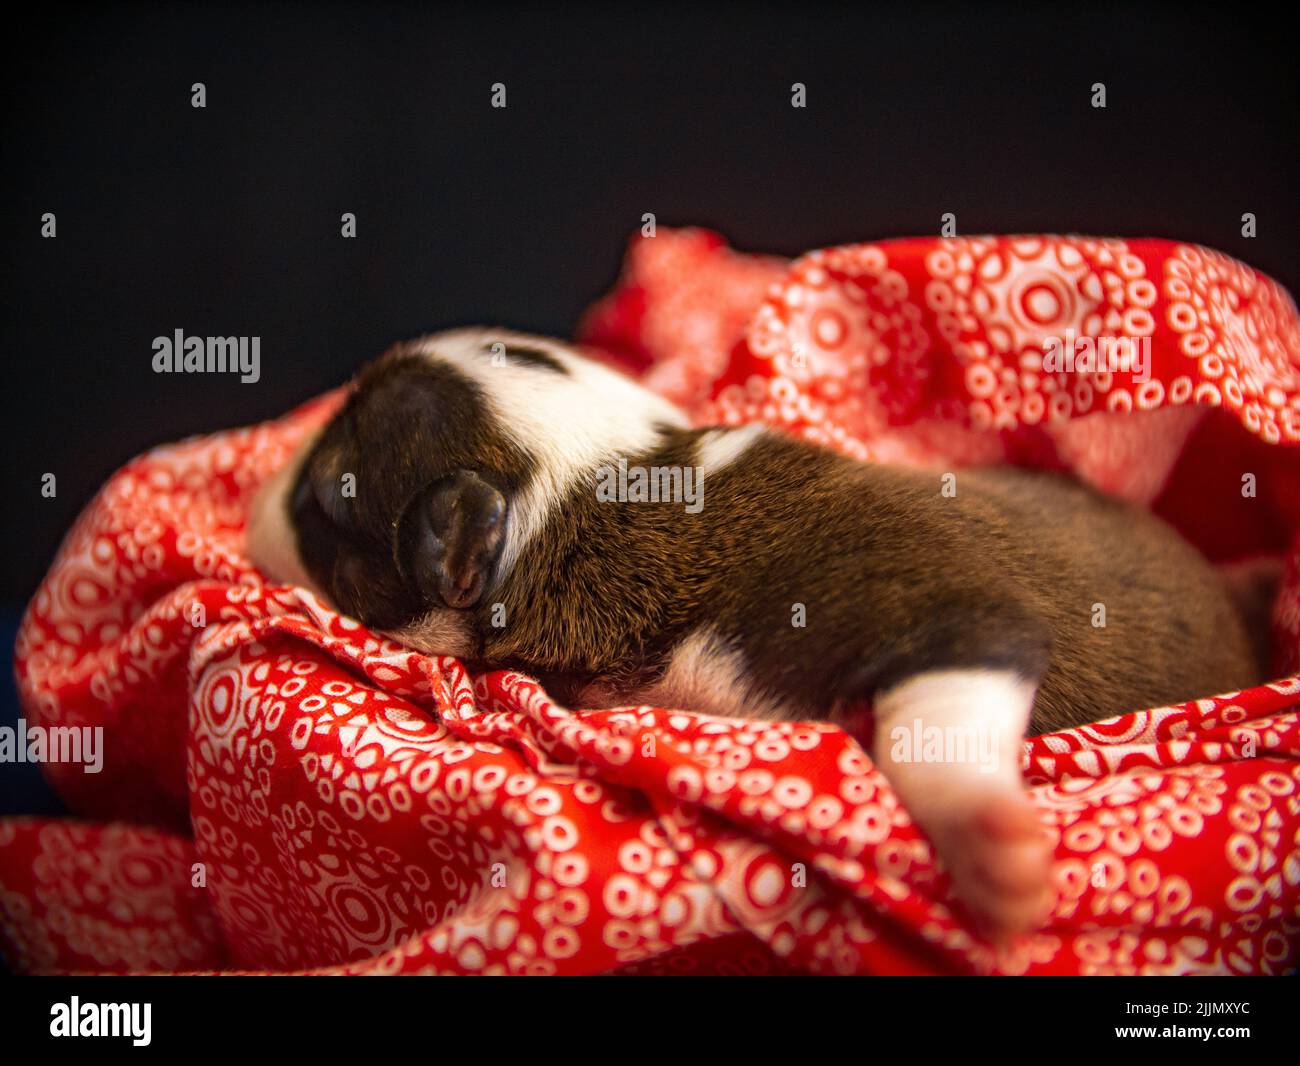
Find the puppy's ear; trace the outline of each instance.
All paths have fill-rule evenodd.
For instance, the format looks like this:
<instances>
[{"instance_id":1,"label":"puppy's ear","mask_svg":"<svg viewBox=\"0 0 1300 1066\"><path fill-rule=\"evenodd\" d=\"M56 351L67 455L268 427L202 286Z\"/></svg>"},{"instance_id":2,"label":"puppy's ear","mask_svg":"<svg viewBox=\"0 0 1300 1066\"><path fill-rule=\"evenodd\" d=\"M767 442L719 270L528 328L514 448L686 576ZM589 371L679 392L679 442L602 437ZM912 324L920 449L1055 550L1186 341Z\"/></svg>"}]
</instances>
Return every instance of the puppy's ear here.
<instances>
[{"instance_id":1,"label":"puppy's ear","mask_svg":"<svg viewBox=\"0 0 1300 1066\"><path fill-rule=\"evenodd\" d=\"M395 558L403 579L417 587L427 601L458 609L473 607L482 595L503 544L507 505L503 494L476 473L462 468L432 483L412 498L399 518L395 533Z\"/></svg>"}]
</instances>

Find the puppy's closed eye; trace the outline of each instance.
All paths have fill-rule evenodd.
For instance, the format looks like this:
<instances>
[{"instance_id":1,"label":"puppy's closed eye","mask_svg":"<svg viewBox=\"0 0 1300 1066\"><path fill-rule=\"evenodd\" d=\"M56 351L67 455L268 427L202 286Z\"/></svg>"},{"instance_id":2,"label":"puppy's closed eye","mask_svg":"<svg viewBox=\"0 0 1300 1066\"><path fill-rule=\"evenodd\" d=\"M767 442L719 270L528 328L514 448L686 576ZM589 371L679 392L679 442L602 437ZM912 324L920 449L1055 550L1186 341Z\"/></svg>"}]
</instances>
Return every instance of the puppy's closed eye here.
<instances>
[{"instance_id":1,"label":"puppy's closed eye","mask_svg":"<svg viewBox=\"0 0 1300 1066\"><path fill-rule=\"evenodd\" d=\"M539 348L498 341L484 344L483 350L497 359L504 359L507 363L547 370L564 375L568 375L568 370L560 360L552 354Z\"/></svg>"}]
</instances>

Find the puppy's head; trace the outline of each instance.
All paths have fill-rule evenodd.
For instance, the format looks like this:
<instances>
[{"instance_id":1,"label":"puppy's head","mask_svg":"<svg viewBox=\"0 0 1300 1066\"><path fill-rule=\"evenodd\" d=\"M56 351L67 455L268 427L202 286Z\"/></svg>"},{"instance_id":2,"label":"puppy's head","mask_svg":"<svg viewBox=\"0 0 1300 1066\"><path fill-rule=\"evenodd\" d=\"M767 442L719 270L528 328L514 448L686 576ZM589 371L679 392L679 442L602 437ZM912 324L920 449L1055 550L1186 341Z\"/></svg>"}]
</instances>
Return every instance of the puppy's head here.
<instances>
[{"instance_id":1,"label":"puppy's head","mask_svg":"<svg viewBox=\"0 0 1300 1066\"><path fill-rule=\"evenodd\" d=\"M399 344L361 372L343 408L256 500L248 529L252 560L273 579L305 584L372 628L419 636L419 629L447 633L447 614L472 611L507 576L525 543L544 523L550 508L604 462L649 446L666 425L685 426L684 416L667 402L556 341L498 330L466 329ZM427 649L460 654L461 647Z\"/></svg>"}]
</instances>

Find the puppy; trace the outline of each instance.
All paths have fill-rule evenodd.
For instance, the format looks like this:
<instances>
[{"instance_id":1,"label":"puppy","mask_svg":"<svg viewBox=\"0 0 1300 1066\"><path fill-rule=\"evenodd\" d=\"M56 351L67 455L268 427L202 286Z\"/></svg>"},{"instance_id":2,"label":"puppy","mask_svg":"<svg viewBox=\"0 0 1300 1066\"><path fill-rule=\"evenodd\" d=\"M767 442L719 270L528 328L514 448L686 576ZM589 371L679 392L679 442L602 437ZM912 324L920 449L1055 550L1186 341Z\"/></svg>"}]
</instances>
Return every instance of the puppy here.
<instances>
[{"instance_id":1,"label":"puppy","mask_svg":"<svg viewBox=\"0 0 1300 1066\"><path fill-rule=\"evenodd\" d=\"M964 903L998 938L1036 927L1050 904L1049 847L1019 777L1024 734L1077 725L1127 711L1242 688L1257 681L1258 669L1245 628L1220 575L1170 528L1141 511L1054 476L1006 470L939 473L864 464L761 427L694 428L675 406L556 341L495 330L458 330L398 345L362 372L345 406L258 495L250 521L249 554L270 578L309 586L362 622L424 651L529 672L574 707L652 704L742 718L827 719L853 727L868 707L874 724L871 754L942 858Z\"/></svg>"}]
</instances>

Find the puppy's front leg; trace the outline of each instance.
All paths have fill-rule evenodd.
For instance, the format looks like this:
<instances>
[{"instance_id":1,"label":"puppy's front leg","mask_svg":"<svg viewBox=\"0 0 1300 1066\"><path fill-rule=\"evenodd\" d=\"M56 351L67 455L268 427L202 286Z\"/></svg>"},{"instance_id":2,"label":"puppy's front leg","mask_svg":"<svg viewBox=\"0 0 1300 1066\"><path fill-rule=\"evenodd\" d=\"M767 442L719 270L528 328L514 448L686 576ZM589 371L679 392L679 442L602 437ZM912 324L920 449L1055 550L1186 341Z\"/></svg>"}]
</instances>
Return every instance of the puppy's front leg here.
<instances>
[{"instance_id":1,"label":"puppy's front leg","mask_svg":"<svg viewBox=\"0 0 1300 1066\"><path fill-rule=\"evenodd\" d=\"M1024 790L1020 769L1021 744L1030 720L1036 685L1014 669L954 668L915 672L877 693L873 701L875 724L873 758L890 780L906 809L932 842L951 875L956 894L997 939L1038 928L1053 900L1050 884L1051 845Z\"/></svg>"}]
</instances>

